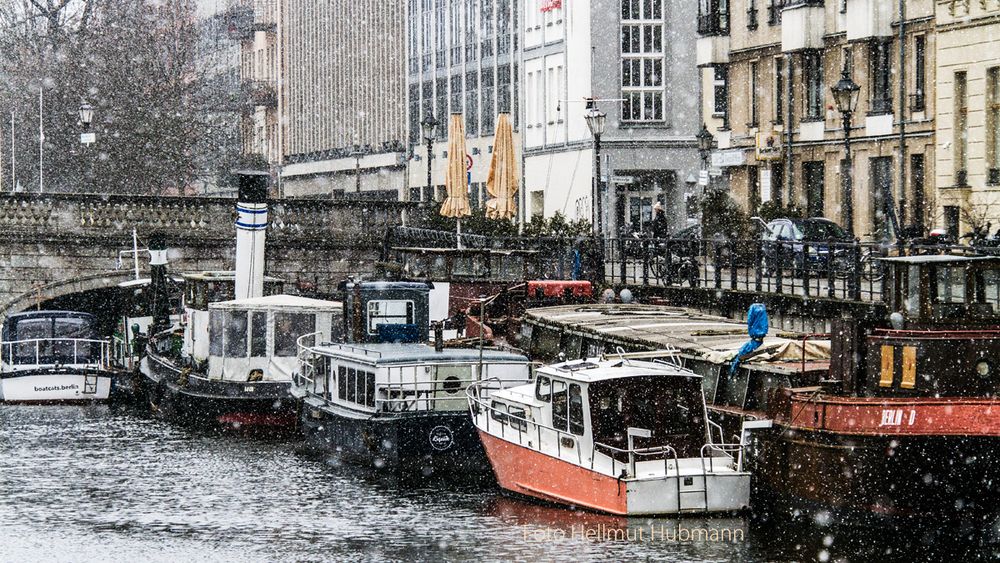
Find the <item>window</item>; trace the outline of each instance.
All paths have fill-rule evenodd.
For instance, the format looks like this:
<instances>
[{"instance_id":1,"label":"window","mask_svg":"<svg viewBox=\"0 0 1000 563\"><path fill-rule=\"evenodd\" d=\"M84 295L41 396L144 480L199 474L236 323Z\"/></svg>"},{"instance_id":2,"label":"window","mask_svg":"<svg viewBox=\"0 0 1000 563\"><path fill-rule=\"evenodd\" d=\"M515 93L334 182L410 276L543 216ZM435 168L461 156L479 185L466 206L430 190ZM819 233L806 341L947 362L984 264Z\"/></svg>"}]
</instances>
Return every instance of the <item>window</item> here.
<instances>
[{"instance_id":1,"label":"window","mask_svg":"<svg viewBox=\"0 0 1000 563\"><path fill-rule=\"evenodd\" d=\"M780 57L776 57L774 60L774 121L775 124L783 124L784 75L784 60Z\"/></svg>"},{"instance_id":2,"label":"window","mask_svg":"<svg viewBox=\"0 0 1000 563\"><path fill-rule=\"evenodd\" d=\"M494 53L493 44L493 0L482 0L481 7L481 57L492 57Z\"/></svg>"},{"instance_id":3,"label":"window","mask_svg":"<svg viewBox=\"0 0 1000 563\"><path fill-rule=\"evenodd\" d=\"M315 332L315 315L306 313L290 313L276 312L275 316L274 339L274 355L281 357L293 357L297 355L297 341L301 336ZM307 345L311 345L311 342L303 342Z\"/></svg>"},{"instance_id":4,"label":"window","mask_svg":"<svg viewBox=\"0 0 1000 563\"><path fill-rule=\"evenodd\" d=\"M375 373L371 372L364 372L365 390L365 395L366 399L364 403L367 407L375 408Z\"/></svg>"},{"instance_id":5,"label":"window","mask_svg":"<svg viewBox=\"0 0 1000 563\"><path fill-rule=\"evenodd\" d=\"M465 61L473 61L477 60L478 47L479 45L477 33L477 25L476 16L478 12L479 0L465 0L465 31L466 41L465 48L466 52Z\"/></svg>"},{"instance_id":6,"label":"window","mask_svg":"<svg viewBox=\"0 0 1000 563\"><path fill-rule=\"evenodd\" d=\"M889 205L893 179L892 166L893 157L874 157L869 160L870 177L872 234L878 240L885 240L889 235L887 217L887 205Z\"/></svg>"},{"instance_id":7,"label":"window","mask_svg":"<svg viewBox=\"0 0 1000 563\"><path fill-rule=\"evenodd\" d=\"M482 111L480 135L489 135L493 133L495 115L494 100L495 89L494 91L493 68L483 69L480 83L482 95L481 104Z\"/></svg>"},{"instance_id":8,"label":"window","mask_svg":"<svg viewBox=\"0 0 1000 563\"><path fill-rule=\"evenodd\" d=\"M346 376L346 394L343 396L344 400L351 402L356 402L357 392L357 369L348 366Z\"/></svg>"},{"instance_id":9,"label":"window","mask_svg":"<svg viewBox=\"0 0 1000 563\"><path fill-rule=\"evenodd\" d=\"M805 119L812 120L822 119L823 113L823 87L821 54L817 51L808 51L803 54L803 68L806 92L805 99Z\"/></svg>"},{"instance_id":10,"label":"window","mask_svg":"<svg viewBox=\"0 0 1000 563\"><path fill-rule=\"evenodd\" d=\"M384 324L414 324L414 306L413 301L407 300L370 300L368 303L368 334L373 335L377 334L378 326Z\"/></svg>"},{"instance_id":11,"label":"window","mask_svg":"<svg viewBox=\"0 0 1000 563\"><path fill-rule=\"evenodd\" d=\"M967 186L968 155L968 121L967 90L967 74L963 71L954 73L954 140L955 186Z\"/></svg>"},{"instance_id":12,"label":"window","mask_svg":"<svg viewBox=\"0 0 1000 563\"><path fill-rule=\"evenodd\" d=\"M256 311L251 314L251 330L250 357L263 357L267 356L266 338L267 328L267 312Z\"/></svg>"},{"instance_id":13,"label":"window","mask_svg":"<svg viewBox=\"0 0 1000 563\"><path fill-rule=\"evenodd\" d=\"M758 13L757 4L756 0L748 0L747 17L747 30L756 30L758 27Z\"/></svg>"},{"instance_id":14,"label":"window","mask_svg":"<svg viewBox=\"0 0 1000 563\"><path fill-rule=\"evenodd\" d=\"M1000 66L987 69L986 116L986 127L987 185L1000 185Z\"/></svg>"},{"instance_id":15,"label":"window","mask_svg":"<svg viewBox=\"0 0 1000 563\"><path fill-rule=\"evenodd\" d=\"M567 386L565 382L560 380L552 380L552 417L553 427L564 432L568 430L568 397Z\"/></svg>"},{"instance_id":16,"label":"window","mask_svg":"<svg viewBox=\"0 0 1000 563\"><path fill-rule=\"evenodd\" d=\"M220 310L212 310L210 314L209 339L210 356L222 357L223 353L223 330L225 323L224 312Z\"/></svg>"},{"instance_id":17,"label":"window","mask_svg":"<svg viewBox=\"0 0 1000 563\"><path fill-rule=\"evenodd\" d=\"M728 82L728 66L724 65L718 65L713 67L713 87L714 105L713 110L715 115L723 117L724 126L728 128L728 111L729 107Z\"/></svg>"},{"instance_id":18,"label":"window","mask_svg":"<svg viewBox=\"0 0 1000 563\"><path fill-rule=\"evenodd\" d=\"M757 127L759 123L759 94L758 90L759 80L759 61L751 61L749 68L748 93L748 97L750 101L750 120L748 124L751 127Z\"/></svg>"},{"instance_id":19,"label":"window","mask_svg":"<svg viewBox=\"0 0 1000 563\"><path fill-rule=\"evenodd\" d=\"M339 366L337 371L338 389L338 398L342 400L347 400L347 386L348 372L346 366Z\"/></svg>"},{"instance_id":20,"label":"window","mask_svg":"<svg viewBox=\"0 0 1000 563\"><path fill-rule=\"evenodd\" d=\"M461 2L449 2L449 10L448 8L450 43L449 52L452 66L462 65L462 37Z\"/></svg>"},{"instance_id":21,"label":"window","mask_svg":"<svg viewBox=\"0 0 1000 563\"><path fill-rule=\"evenodd\" d=\"M803 162L803 182L806 192L806 209L808 217L820 217L824 215L824 161Z\"/></svg>"},{"instance_id":22,"label":"window","mask_svg":"<svg viewBox=\"0 0 1000 563\"><path fill-rule=\"evenodd\" d=\"M225 355L232 358L241 357L245 357L247 353L247 332L248 316L246 311L226 311L225 314Z\"/></svg>"},{"instance_id":23,"label":"window","mask_svg":"<svg viewBox=\"0 0 1000 563\"><path fill-rule=\"evenodd\" d=\"M457 112L462 114L463 108L462 76L460 74L450 77L450 94L449 98L450 102L450 111L454 113Z\"/></svg>"},{"instance_id":24,"label":"window","mask_svg":"<svg viewBox=\"0 0 1000 563\"><path fill-rule=\"evenodd\" d=\"M503 424L507 423L507 404L496 401L491 401L491 418Z\"/></svg>"},{"instance_id":25,"label":"window","mask_svg":"<svg viewBox=\"0 0 1000 563\"><path fill-rule=\"evenodd\" d=\"M923 154L912 154L910 157L910 176L912 195L912 202L911 207L913 216L911 220L912 224L920 229L923 234L924 226L924 208L926 204L925 197L925 163Z\"/></svg>"},{"instance_id":26,"label":"window","mask_svg":"<svg viewBox=\"0 0 1000 563\"><path fill-rule=\"evenodd\" d=\"M509 416L508 420L511 427L520 431L527 431L526 413L524 408L520 407L509 406L508 409Z\"/></svg>"},{"instance_id":27,"label":"window","mask_svg":"<svg viewBox=\"0 0 1000 563\"><path fill-rule=\"evenodd\" d=\"M444 140L447 135L449 122L447 89L448 83L446 78L440 78L435 81L436 94L435 99L435 109L437 121L441 124L437 128L437 140Z\"/></svg>"},{"instance_id":28,"label":"window","mask_svg":"<svg viewBox=\"0 0 1000 563\"><path fill-rule=\"evenodd\" d=\"M466 111L465 115L466 121L466 130L467 136L477 136L479 129L479 122L478 118L479 110L478 83L478 73L474 71L466 73L466 82L465 86L466 90Z\"/></svg>"},{"instance_id":29,"label":"window","mask_svg":"<svg viewBox=\"0 0 1000 563\"><path fill-rule=\"evenodd\" d=\"M768 7L768 24L773 26L781 23L781 11L784 6L785 0L770 0L770 3Z\"/></svg>"},{"instance_id":30,"label":"window","mask_svg":"<svg viewBox=\"0 0 1000 563\"><path fill-rule=\"evenodd\" d=\"M926 91L926 36L922 35L917 35L914 40L914 70L915 78L914 92L912 95L911 111L924 111L926 107L925 93Z\"/></svg>"},{"instance_id":31,"label":"window","mask_svg":"<svg viewBox=\"0 0 1000 563\"><path fill-rule=\"evenodd\" d=\"M871 113L888 113L892 111L891 72L891 40L873 40L870 46L871 76L870 84L871 98Z\"/></svg>"},{"instance_id":32,"label":"window","mask_svg":"<svg viewBox=\"0 0 1000 563\"><path fill-rule=\"evenodd\" d=\"M541 375L539 375L536 382L536 388L535 395L537 400L547 402L551 400L551 381L549 377Z\"/></svg>"},{"instance_id":33,"label":"window","mask_svg":"<svg viewBox=\"0 0 1000 563\"><path fill-rule=\"evenodd\" d=\"M664 122L664 82L663 75L665 62L663 13L661 0L622 0L622 23L620 33L621 58L622 120L627 121Z\"/></svg>"},{"instance_id":34,"label":"window","mask_svg":"<svg viewBox=\"0 0 1000 563\"><path fill-rule=\"evenodd\" d=\"M572 434L579 435L584 435L584 412L581 388L578 384L570 384L569 389L569 430Z\"/></svg>"},{"instance_id":35,"label":"window","mask_svg":"<svg viewBox=\"0 0 1000 563\"><path fill-rule=\"evenodd\" d=\"M960 208L957 206L944 206L945 227L950 237L954 240L959 240L960 236Z\"/></svg>"},{"instance_id":36,"label":"window","mask_svg":"<svg viewBox=\"0 0 1000 563\"><path fill-rule=\"evenodd\" d=\"M702 35L727 35L729 31L729 0L699 0L698 33ZM638 1L622 0L623 10L622 19L638 19L638 17L629 17L638 11ZM635 6L633 10L626 10L626 4ZM654 0L658 8L661 2ZM657 18L661 17L657 11Z\"/></svg>"}]
</instances>

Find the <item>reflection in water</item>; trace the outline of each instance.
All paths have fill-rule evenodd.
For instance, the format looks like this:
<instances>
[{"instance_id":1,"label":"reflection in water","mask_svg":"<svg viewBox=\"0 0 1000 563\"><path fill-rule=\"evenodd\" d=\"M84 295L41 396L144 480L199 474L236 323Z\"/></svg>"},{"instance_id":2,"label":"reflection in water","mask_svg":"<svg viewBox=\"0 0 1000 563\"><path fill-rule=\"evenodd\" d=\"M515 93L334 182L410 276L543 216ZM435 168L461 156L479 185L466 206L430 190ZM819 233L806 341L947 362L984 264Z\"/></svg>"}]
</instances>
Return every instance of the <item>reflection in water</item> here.
<instances>
[{"instance_id":1,"label":"reflection in water","mask_svg":"<svg viewBox=\"0 0 1000 563\"><path fill-rule=\"evenodd\" d=\"M4 539L1 560L255 561L268 560L491 560L506 559L559 561L624 560L688 561L848 559L911 559L926 552L919 538L903 532L890 535L808 521L799 524L750 522L745 518L626 519L541 505L500 495L493 483L388 478L303 454L297 441L199 433L130 412L100 407L41 407L0 405L0 534ZM730 531L730 541L714 541L698 534ZM679 534L686 528L693 535L685 542Z\"/></svg>"}]
</instances>

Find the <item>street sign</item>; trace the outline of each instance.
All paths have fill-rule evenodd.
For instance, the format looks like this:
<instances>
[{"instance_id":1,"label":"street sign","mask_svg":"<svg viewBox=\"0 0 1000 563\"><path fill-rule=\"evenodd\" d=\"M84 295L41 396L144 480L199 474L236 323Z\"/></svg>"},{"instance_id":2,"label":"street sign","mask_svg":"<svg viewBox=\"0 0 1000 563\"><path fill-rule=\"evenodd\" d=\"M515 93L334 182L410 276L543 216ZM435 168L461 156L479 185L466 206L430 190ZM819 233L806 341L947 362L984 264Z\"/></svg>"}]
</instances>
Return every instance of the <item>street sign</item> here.
<instances>
[{"instance_id":1,"label":"street sign","mask_svg":"<svg viewBox=\"0 0 1000 563\"><path fill-rule=\"evenodd\" d=\"M701 186L709 186L709 174L707 170L700 170L699 175L698 184Z\"/></svg>"},{"instance_id":2,"label":"street sign","mask_svg":"<svg viewBox=\"0 0 1000 563\"><path fill-rule=\"evenodd\" d=\"M616 184L629 184L634 183L635 179L631 176L616 176L618 175L612 177L612 182Z\"/></svg>"},{"instance_id":3,"label":"street sign","mask_svg":"<svg viewBox=\"0 0 1000 563\"><path fill-rule=\"evenodd\" d=\"M470 171L473 166L473 159L470 154L466 154L467 171Z\"/></svg>"},{"instance_id":4,"label":"street sign","mask_svg":"<svg viewBox=\"0 0 1000 563\"><path fill-rule=\"evenodd\" d=\"M96 133L91 132L87 133L81 133L80 138L80 142L83 144L92 144L96 142Z\"/></svg>"}]
</instances>

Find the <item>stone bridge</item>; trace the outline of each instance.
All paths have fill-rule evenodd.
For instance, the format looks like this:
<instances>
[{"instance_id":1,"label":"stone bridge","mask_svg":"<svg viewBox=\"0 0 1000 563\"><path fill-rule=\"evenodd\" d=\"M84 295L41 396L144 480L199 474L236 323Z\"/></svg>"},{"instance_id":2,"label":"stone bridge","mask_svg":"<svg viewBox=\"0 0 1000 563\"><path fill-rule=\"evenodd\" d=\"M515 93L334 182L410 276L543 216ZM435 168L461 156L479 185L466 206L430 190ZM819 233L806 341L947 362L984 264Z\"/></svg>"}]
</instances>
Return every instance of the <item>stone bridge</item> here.
<instances>
[{"instance_id":1,"label":"stone bridge","mask_svg":"<svg viewBox=\"0 0 1000 563\"><path fill-rule=\"evenodd\" d=\"M0 316L69 294L112 286L132 277L132 255L119 252L132 250L132 230L137 230L141 249L152 232L163 232L168 244L172 272L233 268L235 251L234 198L119 196L83 194L4 194L0 196ZM328 294L347 276L370 272L378 258L384 233L391 226L407 223L414 204L389 202L301 200L282 200L271 202L267 252L267 273L285 279L293 292L297 286ZM140 270L148 273L148 255L140 255Z\"/></svg>"}]
</instances>

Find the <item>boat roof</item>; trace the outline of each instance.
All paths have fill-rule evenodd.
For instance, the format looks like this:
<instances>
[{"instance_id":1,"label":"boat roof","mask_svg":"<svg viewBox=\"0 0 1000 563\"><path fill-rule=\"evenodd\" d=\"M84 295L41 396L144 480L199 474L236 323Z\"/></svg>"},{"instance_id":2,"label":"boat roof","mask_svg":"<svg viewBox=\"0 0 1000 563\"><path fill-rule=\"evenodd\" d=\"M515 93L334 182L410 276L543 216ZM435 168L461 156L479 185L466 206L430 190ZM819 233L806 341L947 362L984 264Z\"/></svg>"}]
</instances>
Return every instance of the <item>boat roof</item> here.
<instances>
[{"instance_id":1,"label":"boat roof","mask_svg":"<svg viewBox=\"0 0 1000 563\"><path fill-rule=\"evenodd\" d=\"M358 285L363 290L387 290L392 289L407 290L424 290L428 291L433 289L433 284L429 282L399 281L367 281L357 282L348 280L341 283L342 288L353 289Z\"/></svg>"},{"instance_id":2,"label":"boat roof","mask_svg":"<svg viewBox=\"0 0 1000 563\"><path fill-rule=\"evenodd\" d=\"M651 376L688 378L700 380L701 376L689 370L669 363L642 361L616 358L610 359L591 358L566 362L545 366L537 370L538 374L552 376L560 378L588 383L636 377L647 377Z\"/></svg>"},{"instance_id":3,"label":"boat roof","mask_svg":"<svg viewBox=\"0 0 1000 563\"><path fill-rule=\"evenodd\" d=\"M11 314L6 317L7 320L23 319L30 318L64 318L68 317L77 318L84 318L93 319L94 315L90 313L64 310L41 310L39 311L27 311Z\"/></svg>"},{"instance_id":4,"label":"boat roof","mask_svg":"<svg viewBox=\"0 0 1000 563\"><path fill-rule=\"evenodd\" d=\"M321 300L292 295L278 294L266 296L209 303L209 310L221 309L238 310L276 310L285 311L290 310L315 312L342 311L342 302Z\"/></svg>"},{"instance_id":5,"label":"boat roof","mask_svg":"<svg viewBox=\"0 0 1000 563\"><path fill-rule=\"evenodd\" d=\"M230 269L229 271L213 271L189 272L181 273L180 276L187 280L202 281L235 281L236 273ZM283 279L264 275L263 281L268 283L275 282L283 282Z\"/></svg>"},{"instance_id":6,"label":"boat roof","mask_svg":"<svg viewBox=\"0 0 1000 563\"><path fill-rule=\"evenodd\" d=\"M124 281L118 284L118 287L122 288L139 287L148 285L152 282L150 278L138 278L140 279L135 279ZM172 281L180 283L184 281L183 277L177 276L168 276Z\"/></svg>"},{"instance_id":7,"label":"boat roof","mask_svg":"<svg viewBox=\"0 0 1000 563\"><path fill-rule=\"evenodd\" d=\"M879 259L884 262L896 264L907 264L911 265L953 263L958 264L963 264L975 262L994 261L1000 262L1000 257L992 256L972 256L950 255L946 254L942 255L935 255L923 255L892 257L887 257Z\"/></svg>"},{"instance_id":8,"label":"boat roof","mask_svg":"<svg viewBox=\"0 0 1000 563\"><path fill-rule=\"evenodd\" d=\"M341 344L324 343L312 349L321 355L345 357L370 363L383 364L414 363L420 362L427 363L479 362L480 350L476 348L446 348L440 352L436 352L433 346L420 343L387 343ZM484 363L525 363L529 359L523 355L497 350L485 349L481 352Z\"/></svg>"}]
</instances>

